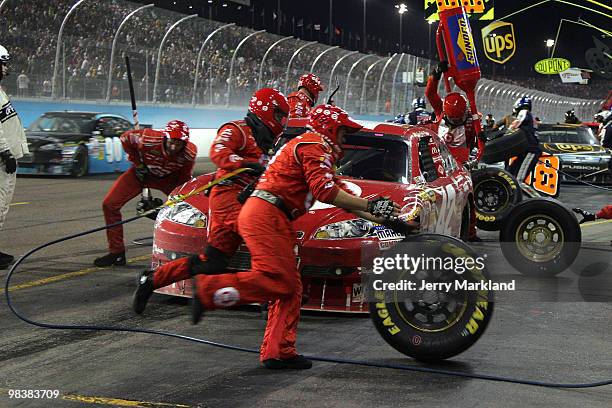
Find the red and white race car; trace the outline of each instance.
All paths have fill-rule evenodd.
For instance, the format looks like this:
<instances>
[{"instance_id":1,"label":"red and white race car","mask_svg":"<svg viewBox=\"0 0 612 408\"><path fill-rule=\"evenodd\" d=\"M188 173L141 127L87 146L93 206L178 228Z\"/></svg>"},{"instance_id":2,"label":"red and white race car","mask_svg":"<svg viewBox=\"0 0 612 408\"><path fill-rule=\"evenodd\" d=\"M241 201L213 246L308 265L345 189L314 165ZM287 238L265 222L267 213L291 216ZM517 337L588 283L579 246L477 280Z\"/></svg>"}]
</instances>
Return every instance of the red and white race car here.
<instances>
[{"instance_id":1,"label":"red and white race car","mask_svg":"<svg viewBox=\"0 0 612 408\"><path fill-rule=\"evenodd\" d=\"M366 198L382 195L402 204L403 217L419 220L422 231L460 237L466 237L469 221L469 197L472 193L472 183L469 172L458 165L436 133L428 126L417 127L363 121L364 127L360 132L348 136L344 147L345 155L338 165L337 171L343 183L356 195ZM302 275L304 291L303 309L342 312L368 312L368 306L361 285L361 251L364 240L383 249L405 237L390 229L356 217L352 214L331 205L316 202L309 212L294 222L297 239L296 255ZM207 239L208 196L198 194L175 206L165 208L159 213L155 225L152 266L156 267L171 260L203 252ZM248 270L250 266L249 250L243 245L231 260L230 268L236 270ZM183 281L161 289L156 292L177 296L191 297L191 282ZM178 188L171 194L185 194L210 182L213 174L205 174ZM299 134L306 124L304 119L290 120L288 133Z\"/></svg>"}]
</instances>

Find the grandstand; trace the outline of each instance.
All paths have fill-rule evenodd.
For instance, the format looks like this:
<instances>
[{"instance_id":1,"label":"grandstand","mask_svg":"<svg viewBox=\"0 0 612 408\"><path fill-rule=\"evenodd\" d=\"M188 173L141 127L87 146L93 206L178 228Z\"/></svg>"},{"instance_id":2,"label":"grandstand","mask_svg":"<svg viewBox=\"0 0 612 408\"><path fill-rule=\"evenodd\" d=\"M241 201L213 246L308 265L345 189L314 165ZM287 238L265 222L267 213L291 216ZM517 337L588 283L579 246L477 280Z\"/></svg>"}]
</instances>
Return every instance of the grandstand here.
<instances>
[{"instance_id":1,"label":"grandstand","mask_svg":"<svg viewBox=\"0 0 612 408\"><path fill-rule=\"evenodd\" d=\"M420 96L432 63L424 58L407 54L380 56L289 38L161 9L121 0L38 0L34 2L0 0L0 30L3 45L9 49L14 58L12 65L13 78L23 73L29 79L27 89L19 89L15 78L3 83L10 93L24 97L120 102L129 100L124 55L130 56L138 101L177 105L186 104L198 106L244 106L250 94L259 86L271 86L289 92L302 72L312 71L321 77L329 90L340 86L334 101L352 113L365 115L380 114L391 115L405 110L414 96ZM565 111L573 107L579 117L591 117L602 101L571 98L520 87L516 84L480 80L477 96L480 110L500 117L511 110L512 103L523 94L532 95L537 116L548 121L561 120ZM58 35L65 17L72 8L73 12L66 20L58 49ZM111 57L114 40L117 44Z\"/></svg>"}]
</instances>

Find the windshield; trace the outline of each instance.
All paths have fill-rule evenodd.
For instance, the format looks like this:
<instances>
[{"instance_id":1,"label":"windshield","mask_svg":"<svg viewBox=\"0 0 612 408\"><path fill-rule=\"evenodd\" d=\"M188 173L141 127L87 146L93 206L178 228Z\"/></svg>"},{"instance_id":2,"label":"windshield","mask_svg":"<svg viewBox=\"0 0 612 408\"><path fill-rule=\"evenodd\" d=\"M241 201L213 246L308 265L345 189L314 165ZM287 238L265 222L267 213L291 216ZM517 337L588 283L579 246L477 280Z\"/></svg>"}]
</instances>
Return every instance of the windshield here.
<instances>
[{"instance_id":1,"label":"windshield","mask_svg":"<svg viewBox=\"0 0 612 408\"><path fill-rule=\"evenodd\" d=\"M337 164L337 174L360 179L393 182L403 182L407 179L408 157L407 144L401 141L389 140L385 140L380 137L373 136L357 135L348 135L346 142L343 146L344 156Z\"/></svg>"},{"instance_id":2,"label":"windshield","mask_svg":"<svg viewBox=\"0 0 612 408\"><path fill-rule=\"evenodd\" d=\"M574 128L545 128L538 131L538 137L541 142L548 143L568 143L577 144L596 145L598 144L597 140L594 136L591 129L587 127L578 127Z\"/></svg>"},{"instance_id":3,"label":"windshield","mask_svg":"<svg viewBox=\"0 0 612 408\"><path fill-rule=\"evenodd\" d=\"M33 132L71 133L76 133L89 134L93 129L93 121L91 116L58 114L44 114L29 126L27 130Z\"/></svg>"}]
</instances>

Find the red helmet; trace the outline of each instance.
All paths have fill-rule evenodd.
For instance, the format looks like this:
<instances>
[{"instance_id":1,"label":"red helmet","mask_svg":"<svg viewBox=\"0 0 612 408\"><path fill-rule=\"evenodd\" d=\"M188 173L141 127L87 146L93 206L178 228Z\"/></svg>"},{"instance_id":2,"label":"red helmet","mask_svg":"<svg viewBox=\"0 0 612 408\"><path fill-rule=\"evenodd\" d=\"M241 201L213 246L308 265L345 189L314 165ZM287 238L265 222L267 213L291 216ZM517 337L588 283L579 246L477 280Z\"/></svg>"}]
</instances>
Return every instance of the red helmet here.
<instances>
[{"instance_id":1,"label":"red helmet","mask_svg":"<svg viewBox=\"0 0 612 408\"><path fill-rule=\"evenodd\" d=\"M325 104L327 105L320 105L312 109L310 113L308 125L315 131L327 137L335 144L337 144L337 132L340 127L345 127L349 128L351 133L355 132L361 129L363 126L357 123L350 118L347 112L337 106Z\"/></svg>"},{"instance_id":2,"label":"red helmet","mask_svg":"<svg viewBox=\"0 0 612 408\"><path fill-rule=\"evenodd\" d=\"M189 136L190 132L189 128L183 121L177 120L173 120L168 122L163 132L164 135L169 138L181 140L186 142L189 141Z\"/></svg>"},{"instance_id":3,"label":"red helmet","mask_svg":"<svg viewBox=\"0 0 612 408\"><path fill-rule=\"evenodd\" d=\"M280 136L284 129L289 111L289 104L284 94L277 90L272 88L263 88L256 91L253 95L250 101L248 110L259 118L270 130L276 137Z\"/></svg>"},{"instance_id":4,"label":"red helmet","mask_svg":"<svg viewBox=\"0 0 612 408\"><path fill-rule=\"evenodd\" d=\"M313 97L315 102L318 98L319 92L324 90L321 84L321 79L312 73L308 73L301 76L298 83L298 89L303 87L309 91Z\"/></svg>"},{"instance_id":5,"label":"red helmet","mask_svg":"<svg viewBox=\"0 0 612 408\"><path fill-rule=\"evenodd\" d=\"M468 114L467 109L467 100L462 94L455 92L448 94L444 99L443 107L443 111L447 120L451 125L458 126L465 123Z\"/></svg>"}]
</instances>

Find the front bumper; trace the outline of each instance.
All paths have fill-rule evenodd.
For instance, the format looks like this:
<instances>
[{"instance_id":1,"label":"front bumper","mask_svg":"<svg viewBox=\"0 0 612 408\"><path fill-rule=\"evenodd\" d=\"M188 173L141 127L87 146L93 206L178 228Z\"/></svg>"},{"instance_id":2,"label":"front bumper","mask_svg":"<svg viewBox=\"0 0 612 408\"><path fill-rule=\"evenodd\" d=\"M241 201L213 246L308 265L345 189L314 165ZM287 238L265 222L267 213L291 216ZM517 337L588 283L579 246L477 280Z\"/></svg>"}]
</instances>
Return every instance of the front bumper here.
<instances>
[{"instance_id":1,"label":"front bumper","mask_svg":"<svg viewBox=\"0 0 612 408\"><path fill-rule=\"evenodd\" d=\"M356 313L367 313L368 309L361 283L361 250L364 239L348 239L346 240L310 240L299 245L296 255L296 261L302 277L303 289L303 310L310 310ZM173 260L203 252L206 242L206 230L193 228L163 220L155 229L152 262L152 269ZM245 271L251 268L250 255L246 246L242 245L230 260L229 269L237 271ZM191 281L182 281L157 290L156 292L173 296L192 297Z\"/></svg>"}]
</instances>

